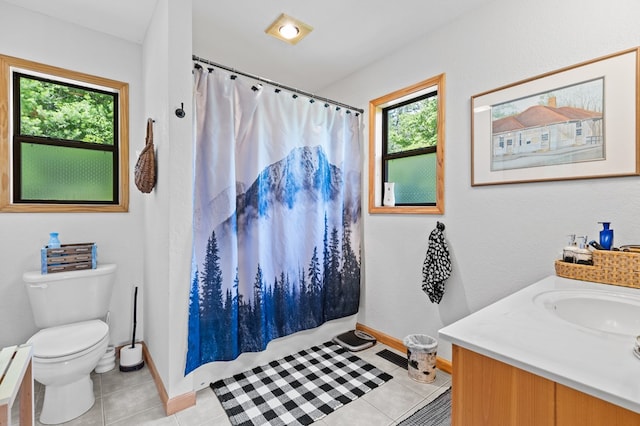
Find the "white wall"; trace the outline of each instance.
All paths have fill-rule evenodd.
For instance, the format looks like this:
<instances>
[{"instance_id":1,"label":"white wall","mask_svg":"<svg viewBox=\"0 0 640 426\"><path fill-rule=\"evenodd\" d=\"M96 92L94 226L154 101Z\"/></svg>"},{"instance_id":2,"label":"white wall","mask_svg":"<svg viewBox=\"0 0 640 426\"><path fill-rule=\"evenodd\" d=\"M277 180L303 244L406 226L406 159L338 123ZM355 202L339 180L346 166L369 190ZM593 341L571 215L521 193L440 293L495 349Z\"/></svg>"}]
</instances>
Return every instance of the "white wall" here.
<instances>
[{"instance_id":1,"label":"white wall","mask_svg":"<svg viewBox=\"0 0 640 426\"><path fill-rule=\"evenodd\" d=\"M39 250L47 244L49 231L59 231L62 243L83 242L95 242L98 246L98 261L104 263L116 263L118 267L114 291L111 302L111 344L122 344L131 338L133 287L142 284L142 231L140 194L132 183L130 190L130 208L128 213L0 213L0 347L23 343L37 330L32 319L30 306L21 276L23 272L40 268ZM0 1L0 53L7 55L130 83L130 168L135 164L135 150L144 145L144 123L140 112L142 107L141 62L141 46L31 12ZM143 336L143 323L139 320L137 334Z\"/></svg>"},{"instance_id":2,"label":"white wall","mask_svg":"<svg viewBox=\"0 0 640 426\"><path fill-rule=\"evenodd\" d=\"M154 141L157 153L158 180L155 190L144 198L144 219L145 321L145 340L170 398L189 392L193 389L191 376L184 378L184 370L186 355L188 300L190 284L190 267L192 224L192 129L191 98L192 83L191 72L191 1L177 0L159 0L143 44L144 111L147 116L155 119ZM185 104L186 118L179 119L174 113L181 103Z\"/></svg>"},{"instance_id":3,"label":"white wall","mask_svg":"<svg viewBox=\"0 0 640 426\"><path fill-rule=\"evenodd\" d=\"M446 76L445 214L441 216L401 215L369 215L364 205L364 283L359 322L401 339L407 334L424 333L435 336L440 328L554 272L553 263L571 232L597 239L598 221L612 221L616 245L640 242L640 177L616 178L474 187L470 187L470 99L473 95L540 74L640 45L639 2L632 0L619 0L607 3L596 0L541 0L537 2L498 0L379 61L322 91L323 95L366 109L370 100L444 72ZM444 298L439 305L432 304L421 289L421 269L427 247L428 236L438 220L443 222L453 261L453 274L447 282ZM441 340L439 355L451 360L450 345ZM363 190L368 191L368 175Z\"/></svg>"}]
</instances>

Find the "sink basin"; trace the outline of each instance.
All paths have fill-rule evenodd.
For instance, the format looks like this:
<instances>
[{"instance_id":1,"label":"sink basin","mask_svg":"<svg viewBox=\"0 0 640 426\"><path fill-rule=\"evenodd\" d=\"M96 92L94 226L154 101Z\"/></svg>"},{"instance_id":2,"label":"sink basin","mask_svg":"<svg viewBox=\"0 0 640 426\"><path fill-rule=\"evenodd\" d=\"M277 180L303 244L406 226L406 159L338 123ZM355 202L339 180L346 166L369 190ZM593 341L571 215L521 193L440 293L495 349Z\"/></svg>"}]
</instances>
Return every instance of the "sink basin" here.
<instances>
[{"instance_id":1,"label":"sink basin","mask_svg":"<svg viewBox=\"0 0 640 426\"><path fill-rule=\"evenodd\" d=\"M541 293L534 297L534 303L544 308L554 315L563 320L578 326L601 332L627 336L635 336L640 335L640 297L603 291L591 290L554 290Z\"/></svg>"}]
</instances>

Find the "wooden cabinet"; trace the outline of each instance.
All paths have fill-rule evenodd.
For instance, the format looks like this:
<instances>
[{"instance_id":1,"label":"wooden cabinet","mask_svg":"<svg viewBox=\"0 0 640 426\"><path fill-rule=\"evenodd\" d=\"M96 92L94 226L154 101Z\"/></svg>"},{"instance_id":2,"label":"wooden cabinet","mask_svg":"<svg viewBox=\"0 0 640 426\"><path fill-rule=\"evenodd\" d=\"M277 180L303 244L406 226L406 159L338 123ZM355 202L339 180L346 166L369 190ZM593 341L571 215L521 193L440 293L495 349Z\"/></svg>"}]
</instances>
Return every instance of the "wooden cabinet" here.
<instances>
[{"instance_id":1,"label":"wooden cabinet","mask_svg":"<svg viewBox=\"0 0 640 426\"><path fill-rule=\"evenodd\" d=\"M573 425L588 426L636 426L640 425L640 414L591 396L560 384L556 384L556 424L569 426Z\"/></svg>"},{"instance_id":2,"label":"wooden cabinet","mask_svg":"<svg viewBox=\"0 0 640 426\"><path fill-rule=\"evenodd\" d=\"M628 410L499 361L454 345L453 350L452 417L452 426L574 426L640 426L640 414Z\"/></svg>"},{"instance_id":3,"label":"wooden cabinet","mask_svg":"<svg viewBox=\"0 0 640 426\"><path fill-rule=\"evenodd\" d=\"M554 426L554 383L548 380L498 361L454 345L453 350L452 417L452 426L494 426L498 425L539 426Z\"/></svg>"}]
</instances>

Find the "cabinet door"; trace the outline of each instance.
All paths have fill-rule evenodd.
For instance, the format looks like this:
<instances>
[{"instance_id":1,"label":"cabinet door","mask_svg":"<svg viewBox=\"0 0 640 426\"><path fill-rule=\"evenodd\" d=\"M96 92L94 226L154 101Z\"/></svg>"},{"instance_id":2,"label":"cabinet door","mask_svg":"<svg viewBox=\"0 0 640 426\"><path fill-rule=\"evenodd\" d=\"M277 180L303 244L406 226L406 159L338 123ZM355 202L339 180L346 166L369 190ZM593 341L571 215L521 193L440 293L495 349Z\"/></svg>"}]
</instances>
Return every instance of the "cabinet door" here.
<instances>
[{"instance_id":1,"label":"cabinet door","mask_svg":"<svg viewBox=\"0 0 640 426\"><path fill-rule=\"evenodd\" d=\"M600 426L604 425L609 426L636 426L640 425L640 414L631 411L557 383L556 386L556 397L557 405L556 410L558 426Z\"/></svg>"},{"instance_id":2,"label":"cabinet door","mask_svg":"<svg viewBox=\"0 0 640 426\"><path fill-rule=\"evenodd\" d=\"M453 349L452 414L452 426L554 426L554 417L555 383L543 378L498 361L454 345Z\"/></svg>"}]
</instances>

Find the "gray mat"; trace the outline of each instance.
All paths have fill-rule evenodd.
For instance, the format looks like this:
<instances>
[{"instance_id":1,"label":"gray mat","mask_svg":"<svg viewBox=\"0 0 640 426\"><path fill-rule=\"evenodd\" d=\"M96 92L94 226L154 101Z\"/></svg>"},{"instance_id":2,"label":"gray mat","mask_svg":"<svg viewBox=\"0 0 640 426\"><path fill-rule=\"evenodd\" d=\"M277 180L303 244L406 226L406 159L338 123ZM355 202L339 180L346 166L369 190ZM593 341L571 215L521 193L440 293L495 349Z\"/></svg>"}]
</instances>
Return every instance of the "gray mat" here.
<instances>
[{"instance_id":1,"label":"gray mat","mask_svg":"<svg viewBox=\"0 0 640 426\"><path fill-rule=\"evenodd\" d=\"M405 369L408 369L408 360L406 356L403 356L393 352L386 349L384 349L376 354L377 355Z\"/></svg>"},{"instance_id":2,"label":"gray mat","mask_svg":"<svg viewBox=\"0 0 640 426\"><path fill-rule=\"evenodd\" d=\"M451 388L449 388L435 399L398 424L398 426L451 426Z\"/></svg>"}]
</instances>

